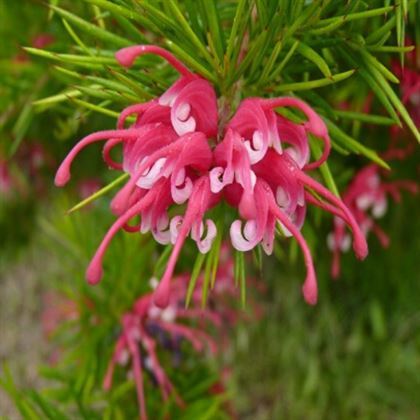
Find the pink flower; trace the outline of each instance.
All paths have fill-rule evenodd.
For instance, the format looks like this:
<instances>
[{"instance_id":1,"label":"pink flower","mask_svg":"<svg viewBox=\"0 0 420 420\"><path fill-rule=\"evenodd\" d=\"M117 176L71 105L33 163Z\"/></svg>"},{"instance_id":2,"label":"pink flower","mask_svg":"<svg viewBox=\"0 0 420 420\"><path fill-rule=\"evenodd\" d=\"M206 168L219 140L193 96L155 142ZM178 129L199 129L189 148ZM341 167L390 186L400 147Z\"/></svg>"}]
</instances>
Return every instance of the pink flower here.
<instances>
[{"instance_id":1,"label":"pink flower","mask_svg":"<svg viewBox=\"0 0 420 420\"><path fill-rule=\"evenodd\" d=\"M365 236L371 231L377 236L382 246L386 248L389 244L389 239L387 235L374 220L383 217L387 210L388 204L388 194L397 202L401 200L400 189L405 189L413 193L417 193L417 186L414 182L402 180L398 181L385 182L380 175L380 167L372 163L360 170L355 176L343 195L343 200L351 211ZM334 220L334 232L330 233L327 238L327 243L329 248L333 253L333 257L331 273L334 278L338 277L340 273L340 256L342 252L346 252L350 245L350 238L345 232L342 220L336 217ZM401 150L397 151L393 150L384 154L387 156L402 157Z\"/></svg>"},{"instance_id":2,"label":"pink flower","mask_svg":"<svg viewBox=\"0 0 420 420\"><path fill-rule=\"evenodd\" d=\"M116 232L123 228L132 232L140 231L144 233L150 231L159 243L174 243L174 249L160 287L156 292L156 300L163 305L168 302L169 284L179 253L186 238L190 233L201 252L208 252L216 235L216 226L211 220L203 221L204 213L214 202L214 195L210 192L207 172L212 162L212 152L209 145L209 137L215 135L217 130L217 115L215 94L209 83L190 72L168 52L158 47L146 46L125 48L117 53L117 58L124 66L130 66L138 55L149 53L155 53L167 59L183 76L157 100L142 104L131 106L122 112L117 125L117 130L110 130L94 133L81 140L69 153L58 169L55 180L57 186L63 186L70 178L70 170L73 160L84 147L92 143L105 140L104 158L110 167L124 171L130 175L130 179L114 198L111 204L112 211L119 217L109 231L100 245L87 270L87 280L94 285L102 276L102 261L105 251ZM169 221L168 210L173 205L184 203L188 201L185 217L178 215ZM111 149L122 143L123 157L121 164L111 159ZM130 128L123 128L129 115L136 115L136 121ZM140 214L142 222L136 226L130 226L128 222Z\"/></svg>"},{"instance_id":3,"label":"pink flower","mask_svg":"<svg viewBox=\"0 0 420 420\"><path fill-rule=\"evenodd\" d=\"M314 304L317 300L317 288L316 277L310 250L300 230L304 222L307 201L341 218L352 230L355 238L353 246L357 257L364 258L367 254L367 247L365 239L352 215L343 202L304 172L317 167L325 161L330 151L330 142L326 126L320 117L306 104L295 98L284 97L264 100L256 98L244 100L230 122L224 139L214 150L216 168L211 169L210 176L212 193L223 191L224 196L231 205L238 208L239 214L245 223L239 219L233 222L230 229L232 245L240 251L249 251L260 243L267 254L272 254L276 225L280 225L285 236L294 236L302 249L308 274L302 289L307 303ZM273 108L290 107L297 108L306 115L307 121L302 124L296 124L276 113ZM309 134L313 134L324 142L325 147L321 158L315 162L309 162Z\"/></svg>"},{"instance_id":4,"label":"pink flower","mask_svg":"<svg viewBox=\"0 0 420 420\"><path fill-rule=\"evenodd\" d=\"M297 98L285 97L268 99L250 98L244 100L226 127L223 139L212 150L210 143L217 134L217 108L215 92L209 82L192 73L170 53L158 47L141 45L123 49L116 53L117 61L129 68L138 56L151 53L165 58L182 76L160 97L146 103L134 105L122 110L116 129L94 133L81 140L69 153L57 171L55 181L60 187L69 181L72 160L86 145L104 140L104 159L111 168L125 171L131 177L111 202L111 210L119 217L102 241L87 270L87 280L94 285L102 276L102 259L112 238L122 228L131 232L151 232L158 242L175 244L165 272L155 293L155 304L164 308L170 303L171 282L178 257L188 235L195 241L200 252L208 252L217 234L216 224L204 215L223 198L232 206L238 209L240 218L231 224L230 233L233 246L240 251L248 251L261 243L267 254L271 254L277 225L281 227L285 236L294 236L303 250L308 274L303 289L306 300L313 305L317 299L316 276L310 251L300 231L305 219L307 202L322 208L343 220L354 233L353 247L357 256L363 259L367 253L366 241L353 216L344 203L305 173L320 166L327 158L331 148L327 127L319 115L308 105ZM325 144L322 156L316 162L310 162L309 135L317 137ZM301 125L278 114L275 109L295 107L307 118ZM116 162L111 158L112 149L122 144L122 162ZM185 203L185 214L177 214L170 219L168 213ZM135 226L129 225L129 221L139 215L142 221ZM128 116L135 116L135 122L125 129Z\"/></svg>"},{"instance_id":5,"label":"pink flower","mask_svg":"<svg viewBox=\"0 0 420 420\"><path fill-rule=\"evenodd\" d=\"M33 38L31 44L34 48L42 49L50 45L55 42L55 37L52 35L48 33L40 33Z\"/></svg>"},{"instance_id":6,"label":"pink flower","mask_svg":"<svg viewBox=\"0 0 420 420\"><path fill-rule=\"evenodd\" d=\"M176 391L160 362L158 356L158 347L165 349L165 342L172 342L171 347L166 349L180 353L182 349L176 343L180 338L189 342L197 352L202 352L207 345L213 355L217 352L217 345L213 338L203 331L202 327L190 327L184 322L193 319L201 321L205 320L218 329L222 327L222 319L218 312L208 309L199 309L195 307L186 309L182 303L188 286L189 274L178 277L171 287L170 299L165 309L160 308L154 304L153 293L148 293L137 300L130 311L125 314L122 319L122 332L115 345L114 353L108 367L103 384L105 390L109 390L112 386L112 379L116 364L126 365L131 358L133 375L136 385L140 414L140 418L145 420L147 417L143 379L143 371L148 370L155 378L164 402L172 395L179 406L183 407L185 404ZM197 290L193 295L193 305L201 301L201 290Z\"/></svg>"},{"instance_id":7,"label":"pink flower","mask_svg":"<svg viewBox=\"0 0 420 420\"><path fill-rule=\"evenodd\" d=\"M182 75L157 101L159 105L168 109L170 113L170 118L173 128L179 136L199 130L207 136L212 137L217 135L217 117L216 96L213 88L209 82L192 73L168 51L156 46L139 45L125 48L116 53L117 60L125 67L131 67L137 57L146 54L153 54L161 56L169 62ZM129 108L136 114L135 108Z\"/></svg>"}]
</instances>

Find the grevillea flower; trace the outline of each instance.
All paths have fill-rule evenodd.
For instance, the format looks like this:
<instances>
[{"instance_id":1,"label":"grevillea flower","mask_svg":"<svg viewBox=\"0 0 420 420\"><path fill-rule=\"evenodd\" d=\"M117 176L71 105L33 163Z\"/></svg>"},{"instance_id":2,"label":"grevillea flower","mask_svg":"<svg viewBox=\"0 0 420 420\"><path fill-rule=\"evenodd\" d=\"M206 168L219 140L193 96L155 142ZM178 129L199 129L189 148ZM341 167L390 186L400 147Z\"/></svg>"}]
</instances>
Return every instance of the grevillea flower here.
<instances>
[{"instance_id":1,"label":"grevillea flower","mask_svg":"<svg viewBox=\"0 0 420 420\"><path fill-rule=\"evenodd\" d=\"M185 404L176 391L159 360L158 355L158 349L169 351L175 356L182 356L181 349L181 341L186 341L190 343L196 352L201 352L207 347L213 355L218 351L218 345L214 339L204 331L206 321L215 327L219 334L225 322L223 318L224 310L219 311L214 309L198 309L201 299L202 278L199 279L197 289L193 292L191 308L185 308L184 301L190 275L186 274L177 277L171 285L170 300L166 308L162 309L154 304L153 293L149 293L141 297L136 301L131 310L124 315L121 323L122 331L116 342L114 352L106 373L103 385L107 391L112 387L112 379L116 364L125 365L131 360L132 371L136 385L140 416L143 420L147 419L143 374L144 370L148 371L152 376L160 391L164 402L172 395L179 406L183 407ZM218 275L218 282L219 288L214 290L218 295L229 293L232 289L233 281L232 272L228 275ZM187 324L191 320L199 321L198 326L192 328ZM156 285L157 279L152 279L152 285Z\"/></svg>"},{"instance_id":2,"label":"grevillea flower","mask_svg":"<svg viewBox=\"0 0 420 420\"><path fill-rule=\"evenodd\" d=\"M216 167L210 172L211 190L215 193L223 190L224 197L233 206L238 208L241 217L245 223L242 230L243 221L239 219L233 222L230 229L232 245L240 251L249 251L260 243L267 254L272 254L276 225L279 224L286 236L294 236L303 252L308 274L302 289L307 303L315 304L317 299L317 288L316 277L310 250L300 230L304 222L307 202L316 205L341 218L352 229L354 236L354 251L359 258L364 258L367 253L366 241L351 213L340 199L306 174L306 170L315 169L327 159L330 149L330 142L327 129L321 118L305 103L295 98L283 97L284 98L265 99L251 98L243 101L237 112L229 123L223 140L214 151ZM308 119L302 124L294 123L276 113L275 108L290 107L298 108ZM309 162L309 133L324 141L324 151L319 161Z\"/></svg>"},{"instance_id":3,"label":"grevillea flower","mask_svg":"<svg viewBox=\"0 0 420 420\"><path fill-rule=\"evenodd\" d=\"M383 247L389 246L389 237L374 220L383 217L387 210L388 204L388 196L391 196L398 203L401 199L400 189L405 189L413 193L417 193L417 184L408 180L385 181L381 174L381 170L379 166L375 164L370 164L362 169L356 174L343 195L343 200L350 210L366 237L371 230L376 235ZM351 239L345 231L343 221L336 217L334 220L334 231L328 235L327 240L328 247L332 251L333 255L331 270L331 275L336 279L340 273L340 254L349 250ZM393 157L402 158L406 154L401 150L391 150L383 155L389 158Z\"/></svg>"},{"instance_id":4,"label":"grevillea flower","mask_svg":"<svg viewBox=\"0 0 420 420\"><path fill-rule=\"evenodd\" d=\"M209 138L217 134L217 119L216 96L212 87L207 81L192 73L172 55L159 47L149 46L138 46L122 49L116 55L117 59L123 66L130 67L138 55L154 53L163 57L182 75L159 99L129 107L122 112L117 125L117 130L110 130L94 133L80 141L71 151L58 169L55 180L56 185L63 186L70 178L70 167L74 158L86 145L105 140L104 157L110 167L127 172L130 176L129 182L117 193L111 204L112 211L119 217L105 237L88 267L87 276L90 283L97 283L102 275L102 260L108 244L117 231L123 228L129 231L151 232L159 243L174 243L174 250L163 279L156 293L156 300L163 306L168 303L169 285L178 255L187 236L191 234L201 252L207 252L216 234L215 224L210 220L203 222L204 213L214 202L209 186L208 171L212 161L212 152L209 145ZM188 201L184 217L179 215L169 220L168 209L175 204L182 204ZM111 157L111 149L122 143L122 162L114 162ZM135 226L128 225L129 220L141 215L141 223ZM135 122L128 128L124 128L127 117L135 115Z\"/></svg>"},{"instance_id":5,"label":"grevillea flower","mask_svg":"<svg viewBox=\"0 0 420 420\"><path fill-rule=\"evenodd\" d=\"M154 294L155 304L164 308L170 301L171 281L179 254L188 235L194 240L202 253L208 252L217 233L215 222L205 218L205 213L223 198L232 206L238 209L240 218L231 224L230 233L233 246L240 251L249 251L260 243L267 254L271 254L277 225L281 227L286 236L294 236L303 250L307 272L307 278L303 287L304 298L313 305L317 299L316 276L310 251L300 231L304 221L308 202L324 209L343 220L354 233L353 247L359 259L367 255L366 241L353 216L342 201L308 175L307 171L317 168L327 159L330 151L330 141L325 123L311 107L297 98L285 97L268 99L252 98L245 99L225 128L220 143L216 137L218 118L215 92L209 82L192 73L169 52L154 46L135 46L120 50L115 56L123 66L130 67L138 56L152 53L164 58L182 75L160 98L134 105L122 110L116 129L94 133L81 140L71 151L60 166L55 179L57 185L62 186L69 180L71 162L85 145L104 140L104 159L111 168L124 171L131 176L128 181L112 200L111 209L119 217L105 236L87 270L87 278L90 283L97 283L102 275L102 259L112 237L122 228L131 232L151 232L158 242L174 244L166 270ZM324 147L321 157L316 161L310 162L309 138L310 134L323 141ZM302 124L295 123L277 113L276 108L295 108L307 118ZM122 162L115 162L111 156L111 149L122 143ZM135 116L135 121L129 128L125 127L128 116ZM141 222L133 226L127 223L136 216L140 216ZM184 215L179 214L177 205L186 203ZM169 212L176 215L170 219Z\"/></svg>"}]
</instances>

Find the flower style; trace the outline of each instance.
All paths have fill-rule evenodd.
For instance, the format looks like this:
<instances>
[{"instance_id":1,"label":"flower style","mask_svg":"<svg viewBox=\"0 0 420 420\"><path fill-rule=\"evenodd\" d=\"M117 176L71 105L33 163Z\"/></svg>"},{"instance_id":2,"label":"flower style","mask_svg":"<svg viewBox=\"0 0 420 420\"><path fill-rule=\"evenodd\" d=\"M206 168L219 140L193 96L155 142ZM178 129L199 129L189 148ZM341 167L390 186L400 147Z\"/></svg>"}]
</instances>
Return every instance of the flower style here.
<instances>
[{"instance_id":1,"label":"flower style","mask_svg":"<svg viewBox=\"0 0 420 420\"><path fill-rule=\"evenodd\" d=\"M319 115L306 103L294 97L284 97L267 99L251 98L243 100L235 114L223 129L221 142L217 142L218 122L216 95L209 82L192 73L170 53L160 47L139 45L122 49L115 54L117 59L124 67L131 67L138 56L146 54L155 54L167 60L182 76L161 96L148 102L130 106L121 112L116 129L94 133L81 140L69 153L57 171L55 183L62 187L70 178L70 169L73 159L86 146L97 141L105 141L103 152L106 163L112 168L125 171L130 177L128 181L112 200L111 209L118 218L103 239L87 270L87 279L93 285L102 278L102 259L113 236L122 228L130 232L150 232L160 244L174 244L165 272L154 294L154 303L163 308L170 303L171 282L178 257L188 234L195 241L201 253L208 252L217 234L216 224L210 219L205 220L205 213L223 198L233 207L238 209L240 218L231 223L230 232L232 245L239 251L249 251L260 243L267 254L271 254L277 225L281 227L285 236L294 236L302 249L307 269L307 277L303 286L303 293L307 302L314 304L317 300L316 277L310 250L300 231L305 219L307 202L316 205L338 217L352 230L354 237L353 247L358 258L364 258L367 254L366 241L352 214L342 201L308 175L307 171L318 168L327 158L331 148L327 127ZM310 161L309 138L312 134L324 143L323 153L317 161ZM295 108L306 117L305 123L295 123L276 112L277 108ZM122 162L115 162L111 156L111 150L118 145L122 145ZM186 204L184 214L175 214L170 220L169 213L177 212L181 204ZM126 129L126 123L129 116L135 116L135 122ZM140 215L140 223L131 226L128 221Z\"/></svg>"},{"instance_id":2,"label":"flower style","mask_svg":"<svg viewBox=\"0 0 420 420\"><path fill-rule=\"evenodd\" d=\"M401 199L400 189L405 189L414 194L417 192L417 184L408 180L402 180L386 182L381 176L381 170L379 166L375 164L371 164L361 169L355 176L343 195L343 200L350 210L366 237L371 230L376 235L383 247L388 247L389 243L389 237L374 220L384 216L388 206L388 194L398 203ZM348 250L350 245L350 237L345 233L343 221L336 217L334 219L334 231L328 235L327 240L328 247L332 251L333 255L331 274L336 279L340 274L340 254ZM402 150L389 150L384 156L401 158L405 155Z\"/></svg>"}]
</instances>

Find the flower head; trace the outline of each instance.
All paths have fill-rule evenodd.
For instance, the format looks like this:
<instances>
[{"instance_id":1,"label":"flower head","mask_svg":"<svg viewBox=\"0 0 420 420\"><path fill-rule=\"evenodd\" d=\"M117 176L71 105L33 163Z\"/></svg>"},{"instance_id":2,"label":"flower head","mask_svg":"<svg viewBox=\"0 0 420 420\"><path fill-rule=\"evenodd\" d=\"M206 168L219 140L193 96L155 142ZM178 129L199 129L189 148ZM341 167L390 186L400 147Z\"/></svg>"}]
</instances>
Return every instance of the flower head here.
<instances>
[{"instance_id":1,"label":"flower head","mask_svg":"<svg viewBox=\"0 0 420 420\"><path fill-rule=\"evenodd\" d=\"M110 167L127 172L130 178L112 200L111 209L118 218L102 241L87 270L87 278L90 283L97 283L102 276L102 261L108 244L117 231L124 229L131 232L151 232L158 242L174 244L167 266L154 297L156 305L163 308L170 304L171 282L178 257L188 235L195 241L200 252L208 252L217 234L216 224L205 216L207 211L224 199L233 207L238 209L239 218L231 224L230 233L232 245L240 251L248 251L261 244L267 254L271 254L277 226L288 236L294 236L302 249L308 274L302 290L306 299L312 305L317 299L316 277L310 250L300 230L305 220L307 203L316 205L338 217L352 230L354 236L353 247L357 256L363 259L367 253L366 241L353 216L343 202L306 173L310 170L317 168L327 159L331 148L327 127L319 115L306 103L294 97L284 97L267 99L249 98L242 101L232 119L220 130L221 139L217 138L218 117L215 91L209 82L192 73L170 53L160 47L139 45L117 51L116 58L124 67L131 67L138 56L151 53L163 57L180 73L179 79L158 98L145 103L133 105L123 110L118 120L117 129L98 132L85 137L70 151L57 172L55 183L61 187L69 180L71 162L86 145L104 140L104 159ZM323 153L317 161L310 161L309 136L314 136L324 143ZM304 123L296 123L276 112L292 108L305 116ZM122 145L122 162L115 162L111 156L111 150L118 145ZM140 215L141 222L132 226L129 221ZM135 122L126 128L128 116L135 116ZM177 207L185 203L185 211Z\"/></svg>"},{"instance_id":2,"label":"flower head","mask_svg":"<svg viewBox=\"0 0 420 420\"><path fill-rule=\"evenodd\" d=\"M355 236L353 245L356 255L363 259L367 253L366 241L353 216L343 202L305 172L319 166L327 159L330 149L330 141L327 129L321 118L305 103L295 98L285 97L269 99L252 98L243 101L228 126L225 137L215 150L215 162L217 166L210 171L211 187L213 192L222 191L227 201L238 209L242 219L235 220L230 227L231 244L240 251L248 251L261 244L267 254L271 254L277 225L280 226L285 236L294 236L302 249L308 274L302 289L307 303L316 304L317 296L316 277L310 250L300 230L305 220L306 206L308 202L322 208L339 217L349 226ZM324 141L324 151L319 161L309 162L309 133ZM307 120L302 124L295 123L276 113L275 108L295 107L306 116Z\"/></svg>"},{"instance_id":3,"label":"flower head","mask_svg":"<svg viewBox=\"0 0 420 420\"><path fill-rule=\"evenodd\" d=\"M383 217L387 210L388 204L388 196L391 196L397 203L401 198L400 190L405 189L413 193L417 193L417 186L414 182L406 180L390 181L385 181L381 174L381 170L379 166L374 163L363 168L356 174L343 195L343 200L354 216L354 217L366 237L371 230L377 236L382 246L386 248L389 244L389 237L374 220ZM334 231L328 235L327 240L328 247L333 253L333 257L331 273L334 278L338 277L340 273L340 256L342 252L346 252L349 248L350 242L350 237L345 232L343 223L341 219L334 217ZM401 150L390 150L383 156L404 156Z\"/></svg>"},{"instance_id":4,"label":"flower head","mask_svg":"<svg viewBox=\"0 0 420 420\"><path fill-rule=\"evenodd\" d=\"M228 321L236 321L237 317L231 315L232 310L219 306L220 311L215 309L199 309L203 282L203 278L199 277L197 287L192 296L192 306L186 309L183 303L190 275L186 273L178 276L171 285L170 297L167 306L163 309L155 305L153 293L145 294L136 301L131 309L123 315L121 323L121 333L116 342L113 355L109 364L103 383L104 389L109 390L112 386L113 373L117 364L126 365L131 360L133 374L136 385L141 419L147 419L144 384L143 383L143 371L148 371L155 381L165 402L170 396L174 396L176 403L181 406L186 405L177 393L158 357L158 350L164 350L172 353L174 362L183 356L180 344L185 341L190 343L196 352L201 352L207 347L214 355L218 349L218 344L205 330L206 325L212 325L220 334L226 321L224 317L225 312L229 315ZM230 257L218 270L218 287L213 290L218 295L228 295L232 292L233 280ZM187 324L192 320L199 321L198 326L192 327ZM157 280L151 279L152 286L156 286Z\"/></svg>"}]
</instances>

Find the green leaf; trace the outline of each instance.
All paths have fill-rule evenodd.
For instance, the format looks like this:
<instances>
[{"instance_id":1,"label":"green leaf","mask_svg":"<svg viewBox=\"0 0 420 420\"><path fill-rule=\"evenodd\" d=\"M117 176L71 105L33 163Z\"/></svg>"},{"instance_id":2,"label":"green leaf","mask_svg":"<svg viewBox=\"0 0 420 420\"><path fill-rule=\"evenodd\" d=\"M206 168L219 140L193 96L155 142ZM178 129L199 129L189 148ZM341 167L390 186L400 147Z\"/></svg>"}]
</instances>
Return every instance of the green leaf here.
<instances>
[{"instance_id":1,"label":"green leaf","mask_svg":"<svg viewBox=\"0 0 420 420\"><path fill-rule=\"evenodd\" d=\"M233 52L235 47L235 43L239 40L239 45L242 41L242 34L245 29L246 23L250 12L250 8L245 12L246 7L248 2L247 0L239 0L237 6L230 33L227 45L226 54L226 59L228 63L232 57ZM236 47L239 49L239 46ZM230 66L231 68L234 66Z\"/></svg>"},{"instance_id":2,"label":"green leaf","mask_svg":"<svg viewBox=\"0 0 420 420\"><path fill-rule=\"evenodd\" d=\"M209 63L213 65L214 61L204 45L199 38L192 29L188 22L182 13L178 5L176 0L167 0L168 5L173 14L173 16L179 24L183 31L185 35L189 40L198 50L201 54Z\"/></svg>"},{"instance_id":3,"label":"green leaf","mask_svg":"<svg viewBox=\"0 0 420 420\"><path fill-rule=\"evenodd\" d=\"M48 51L47 50L28 47L24 47L24 50L31 54L50 59L64 62L77 65L78 64L82 64L93 69L102 69L101 65L105 64L112 65L119 65L115 58L100 56L89 56L70 54L60 54Z\"/></svg>"},{"instance_id":4,"label":"green leaf","mask_svg":"<svg viewBox=\"0 0 420 420\"><path fill-rule=\"evenodd\" d=\"M106 101L101 105L96 105L86 101L75 98L68 98L74 103L92 111L100 113L116 119L119 117L119 113L104 107L105 105L109 105L110 101Z\"/></svg>"},{"instance_id":5,"label":"green leaf","mask_svg":"<svg viewBox=\"0 0 420 420\"><path fill-rule=\"evenodd\" d=\"M390 169L389 165L385 161L379 157L375 151L361 144L343 131L332 122L328 119L324 117L327 126L332 138L345 148L348 150L357 154L361 154L386 169Z\"/></svg>"},{"instance_id":6,"label":"green leaf","mask_svg":"<svg viewBox=\"0 0 420 420\"><path fill-rule=\"evenodd\" d=\"M372 73L378 83L387 95L390 101L399 113L401 117L406 124L414 135L417 141L420 143L420 134L416 126L412 120L404 105L403 105L398 97L386 80L380 72L375 68L371 67Z\"/></svg>"},{"instance_id":7,"label":"green leaf","mask_svg":"<svg viewBox=\"0 0 420 420\"><path fill-rule=\"evenodd\" d=\"M192 270L191 277L189 282L188 287L186 298L186 302L185 304L187 308L189 307L195 288L197 281L201 271L201 268L205 259L206 259L207 255L200 252L197 256Z\"/></svg>"},{"instance_id":8,"label":"green leaf","mask_svg":"<svg viewBox=\"0 0 420 420\"><path fill-rule=\"evenodd\" d=\"M295 52L299 45L300 41L296 40L292 45L290 49L285 56L278 66L269 77L269 81L274 79L279 75L291 58Z\"/></svg>"},{"instance_id":9,"label":"green leaf","mask_svg":"<svg viewBox=\"0 0 420 420\"><path fill-rule=\"evenodd\" d=\"M394 120L390 118L379 115L376 115L364 113L349 111L335 110L335 114L339 117L345 119L354 120L362 122L380 125L391 125L395 124Z\"/></svg>"},{"instance_id":10,"label":"green leaf","mask_svg":"<svg viewBox=\"0 0 420 420\"><path fill-rule=\"evenodd\" d=\"M107 30L97 26L83 19L76 15L58 7L52 6L50 7L61 16L71 22L92 37L109 43L118 47L125 47L131 45L130 41L117 35Z\"/></svg>"},{"instance_id":11,"label":"green leaf","mask_svg":"<svg viewBox=\"0 0 420 420\"><path fill-rule=\"evenodd\" d=\"M362 48L361 47L360 52L360 53L364 59L367 65L371 65L377 69L382 75L390 81L398 84L399 82L398 78L380 62L377 58L373 56L368 52Z\"/></svg>"},{"instance_id":12,"label":"green leaf","mask_svg":"<svg viewBox=\"0 0 420 420\"><path fill-rule=\"evenodd\" d=\"M352 13L345 15L323 19L318 22L317 26L323 26L338 22L348 22L361 19L365 19L382 15L386 14L394 10L394 6L388 6L380 8L368 10L362 12Z\"/></svg>"},{"instance_id":13,"label":"green leaf","mask_svg":"<svg viewBox=\"0 0 420 420\"><path fill-rule=\"evenodd\" d=\"M398 115L395 111L390 101L377 81L365 67L362 63L352 57L352 55L343 49L341 49L340 52L345 60L351 65L358 67L358 72L372 90L383 105L389 114L396 124L401 125Z\"/></svg>"},{"instance_id":14,"label":"green leaf","mask_svg":"<svg viewBox=\"0 0 420 420\"><path fill-rule=\"evenodd\" d=\"M328 65L324 59L313 49L307 45L301 42L300 42L297 47L297 52L298 52L304 57L315 64L324 75L324 76L328 78L331 77L331 72Z\"/></svg>"},{"instance_id":15,"label":"green leaf","mask_svg":"<svg viewBox=\"0 0 420 420\"><path fill-rule=\"evenodd\" d=\"M203 7L208 24L211 38L217 54L219 61L222 61L225 48L225 41L223 31L221 25L219 14L216 6L216 2L212 1L205 0L201 0L202 7Z\"/></svg>"},{"instance_id":16,"label":"green leaf","mask_svg":"<svg viewBox=\"0 0 420 420\"><path fill-rule=\"evenodd\" d=\"M280 84L279 86L274 89L275 92L294 91L310 90L339 82L348 78L354 74L355 70L350 70L345 72L329 76L331 77L321 79L313 80L305 82L300 82Z\"/></svg>"},{"instance_id":17,"label":"green leaf","mask_svg":"<svg viewBox=\"0 0 420 420\"><path fill-rule=\"evenodd\" d=\"M335 183L334 178L331 172L327 161L325 161L320 167L319 169L328 188L338 197L340 197L338 189ZM315 158L318 159L321 157L322 153L320 148L318 142L314 140L310 142L310 146L314 155Z\"/></svg>"},{"instance_id":18,"label":"green leaf","mask_svg":"<svg viewBox=\"0 0 420 420\"><path fill-rule=\"evenodd\" d=\"M70 98L71 98L83 95L82 94L79 89L73 89L52 96L37 100L32 103L34 107L44 107L46 108L60 102L68 100Z\"/></svg>"},{"instance_id":19,"label":"green leaf","mask_svg":"<svg viewBox=\"0 0 420 420\"><path fill-rule=\"evenodd\" d=\"M184 63L192 69L196 71L208 80L214 83L216 82L215 76L206 68L187 53L180 47L171 41L167 40L166 44Z\"/></svg>"},{"instance_id":20,"label":"green leaf","mask_svg":"<svg viewBox=\"0 0 420 420\"><path fill-rule=\"evenodd\" d=\"M77 204L67 211L67 214L70 214L83 208L91 203L100 197L106 194L113 189L128 179L129 175L127 174L123 174L113 181L104 187L94 193Z\"/></svg>"}]
</instances>

